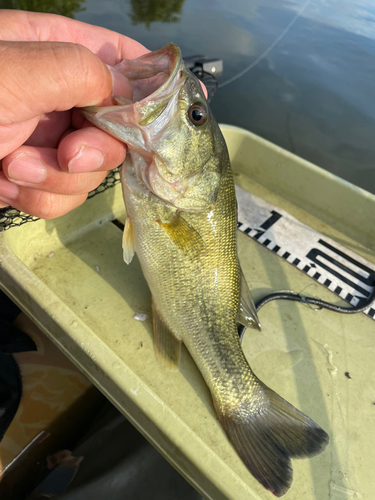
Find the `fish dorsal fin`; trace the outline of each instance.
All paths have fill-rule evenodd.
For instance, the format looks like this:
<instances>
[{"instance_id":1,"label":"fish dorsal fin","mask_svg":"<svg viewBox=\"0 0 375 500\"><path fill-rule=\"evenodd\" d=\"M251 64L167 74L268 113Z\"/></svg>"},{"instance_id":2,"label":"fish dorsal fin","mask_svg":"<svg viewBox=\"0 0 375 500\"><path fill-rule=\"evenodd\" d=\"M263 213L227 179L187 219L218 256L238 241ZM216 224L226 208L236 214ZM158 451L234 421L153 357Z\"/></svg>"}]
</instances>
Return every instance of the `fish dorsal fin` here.
<instances>
[{"instance_id":1,"label":"fish dorsal fin","mask_svg":"<svg viewBox=\"0 0 375 500\"><path fill-rule=\"evenodd\" d=\"M172 370L177 370L178 368L180 359L181 343L173 334L166 325L155 305L154 301L152 301L153 323L153 329L154 349L156 357L161 364Z\"/></svg>"},{"instance_id":2,"label":"fish dorsal fin","mask_svg":"<svg viewBox=\"0 0 375 500\"><path fill-rule=\"evenodd\" d=\"M240 302L239 307L237 315L237 322L247 327L255 329L261 330L261 326L259 321L254 303L251 293L242 270L241 271L241 279Z\"/></svg>"},{"instance_id":3,"label":"fish dorsal fin","mask_svg":"<svg viewBox=\"0 0 375 500\"><path fill-rule=\"evenodd\" d=\"M169 222L156 221L163 228L167 235L171 238L178 248L184 252L188 256L195 259L204 249L205 245L200 235L193 227L189 225L187 221L180 216L178 212L175 213Z\"/></svg>"},{"instance_id":4,"label":"fish dorsal fin","mask_svg":"<svg viewBox=\"0 0 375 500\"><path fill-rule=\"evenodd\" d=\"M123 254L123 260L129 265L132 260L135 252L134 247L134 237L133 226L130 218L127 216L125 221L125 225L124 229L122 242Z\"/></svg>"}]
</instances>

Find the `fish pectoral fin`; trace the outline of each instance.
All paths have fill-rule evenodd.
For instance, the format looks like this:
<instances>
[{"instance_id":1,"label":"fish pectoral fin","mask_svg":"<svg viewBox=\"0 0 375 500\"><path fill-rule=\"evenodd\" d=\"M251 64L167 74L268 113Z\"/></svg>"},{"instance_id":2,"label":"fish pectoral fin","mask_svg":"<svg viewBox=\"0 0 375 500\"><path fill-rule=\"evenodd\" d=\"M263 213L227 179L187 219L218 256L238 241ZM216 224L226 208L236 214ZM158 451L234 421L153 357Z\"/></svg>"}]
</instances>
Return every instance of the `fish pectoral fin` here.
<instances>
[{"instance_id":1,"label":"fish pectoral fin","mask_svg":"<svg viewBox=\"0 0 375 500\"><path fill-rule=\"evenodd\" d=\"M325 431L307 416L294 407L269 388L263 385L260 389L263 393L262 402L257 409L251 410L251 402L249 401L249 411L236 411L231 400L230 408L215 406L218 417L232 444L252 475L266 488L278 497L283 496L291 486L293 475L291 463L291 458L311 457L323 451L329 441L329 437Z\"/></svg>"},{"instance_id":2,"label":"fish pectoral fin","mask_svg":"<svg viewBox=\"0 0 375 500\"><path fill-rule=\"evenodd\" d=\"M181 348L181 341L178 340L169 329L162 318L153 301L152 300L153 323L153 329L154 349L156 357L161 364L172 370L177 370L179 365Z\"/></svg>"},{"instance_id":3,"label":"fish pectoral fin","mask_svg":"<svg viewBox=\"0 0 375 500\"><path fill-rule=\"evenodd\" d=\"M130 218L127 216L125 221L125 225L124 229L122 242L123 254L123 258L126 264L130 264L133 258L135 252L134 247L134 237L133 226Z\"/></svg>"},{"instance_id":4,"label":"fish pectoral fin","mask_svg":"<svg viewBox=\"0 0 375 500\"><path fill-rule=\"evenodd\" d=\"M249 288L242 270L241 271L241 280L240 301L238 310L237 315L237 322L247 327L255 329L261 330L261 326L258 318L254 302Z\"/></svg>"},{"instance_id":5,"label":"fish pectoral fin","mask_svg":"<svg viewBox=\"0 0 375 500\"><path fill-rule=\"evenodd\" d=\"M173 216L169 222L163 222L159 220L157 222L176 245L182 251L188 256L195 259L205 248L204 242L198 232L181 217L177 211Z\"/></svg>"}]
</instances>

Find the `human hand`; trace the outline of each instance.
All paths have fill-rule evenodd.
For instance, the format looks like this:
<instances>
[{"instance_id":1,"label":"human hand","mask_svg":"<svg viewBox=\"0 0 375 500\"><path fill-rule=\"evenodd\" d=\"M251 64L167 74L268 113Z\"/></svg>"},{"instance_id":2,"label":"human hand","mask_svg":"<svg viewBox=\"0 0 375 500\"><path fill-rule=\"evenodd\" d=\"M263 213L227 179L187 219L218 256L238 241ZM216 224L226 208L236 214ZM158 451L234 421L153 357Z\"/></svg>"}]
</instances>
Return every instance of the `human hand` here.
<instances>
[{"instance_id":1,"label":"human hand","mask_svg":"<svg viewBox=\"0 0 375 500\"><path fill-rule=\"evenodd\" d=\"M112 94L132 98L132 92L130 82L121 74L109 69L106 65L113 66L123 59L133 59L149 51L136 41L111 31L55 15L2 10L0 14L0 66L2 70L0 86L0 207L11 206L29 214L48 219L59 217L83 203L88 193L99 185L110 170L122 163L126 154L126 146L90 124L73 107L113 104Z\"/></svg>"}]
</instances>

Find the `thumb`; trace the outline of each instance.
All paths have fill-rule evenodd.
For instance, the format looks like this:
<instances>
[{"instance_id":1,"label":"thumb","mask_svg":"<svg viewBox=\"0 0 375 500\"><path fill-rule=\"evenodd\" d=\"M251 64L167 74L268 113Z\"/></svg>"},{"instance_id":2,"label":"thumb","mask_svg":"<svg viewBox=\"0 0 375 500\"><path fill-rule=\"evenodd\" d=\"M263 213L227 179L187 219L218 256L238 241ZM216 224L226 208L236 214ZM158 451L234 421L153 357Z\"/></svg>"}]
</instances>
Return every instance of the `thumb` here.
<instances>
[{"instance_id":1,"label":"thumb","mask_svg":"<svg viewBox=\"0 0 375 500\"><path fill-rule=\"evenodd\" d=\"M111 103L111 95L115 84L115 95L121 95L132 98L132 89L129 81L121 74L110 70L99 58L88 49L81 45L71 43L55 42L0 42L0 65L2 72L0 91L0 126L29 120L44 113L55 111L63 111L76 107Z\"/></svg>"}]
</instances>

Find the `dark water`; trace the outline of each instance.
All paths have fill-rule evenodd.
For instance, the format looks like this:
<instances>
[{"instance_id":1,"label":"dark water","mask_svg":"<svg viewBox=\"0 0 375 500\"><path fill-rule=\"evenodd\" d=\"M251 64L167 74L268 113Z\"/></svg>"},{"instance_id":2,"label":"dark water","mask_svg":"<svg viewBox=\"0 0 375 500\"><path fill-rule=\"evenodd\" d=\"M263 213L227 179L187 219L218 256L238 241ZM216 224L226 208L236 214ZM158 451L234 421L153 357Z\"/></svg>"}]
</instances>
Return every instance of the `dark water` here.
<instances>
[{"instance_id":1,"label":"dark water","mask_svg":"<svg viewBox=\"0 0 375 500\"><path fill-rule=\"evenodd\" d=\"M107 27L136 39L150 49L156 49L172 41L180 46L184 56L200 54L224 59L224 73L220 80L222 84L231 79L235 80L221 87L212 101L212 107L218 121L243 127L374 193L375 185L375 2L369 0L234 0L70 0L65 5L65 15L68 4L75 19ZM39 0L37 9L44 2L49 10L58 12L61 5L60 0ZM26 8L34 11L34 1L25 0ZM249 70L237 79L237 75L251 65ZM17 7L15 0L2 0Z\"/></svg>"}]
</instances>

